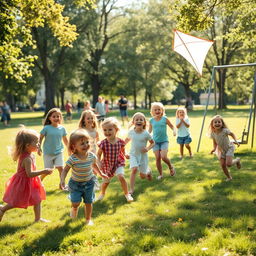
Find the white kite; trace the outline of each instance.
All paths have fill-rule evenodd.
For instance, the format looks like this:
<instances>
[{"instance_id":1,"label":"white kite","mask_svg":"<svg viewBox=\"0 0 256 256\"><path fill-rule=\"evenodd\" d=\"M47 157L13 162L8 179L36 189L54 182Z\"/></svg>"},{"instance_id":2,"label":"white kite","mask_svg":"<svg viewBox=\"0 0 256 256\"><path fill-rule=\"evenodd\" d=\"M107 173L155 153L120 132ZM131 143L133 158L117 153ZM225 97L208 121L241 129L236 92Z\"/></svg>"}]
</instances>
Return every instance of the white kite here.
<instances>
[{"instance_id":1,"label":"white kite","mask_svg":"<svg viewBox=\"0 0 256 256\"><path fill-rule=\"evenodd\" d=\"M192 36L181 32L177 30L174 30L174 37L173 50L178 53L182 56L189 62L190 62L199 74L202 75L202 71L205 58L208 52L214 41L204 39Z\"/></svg>"}]
</instances>

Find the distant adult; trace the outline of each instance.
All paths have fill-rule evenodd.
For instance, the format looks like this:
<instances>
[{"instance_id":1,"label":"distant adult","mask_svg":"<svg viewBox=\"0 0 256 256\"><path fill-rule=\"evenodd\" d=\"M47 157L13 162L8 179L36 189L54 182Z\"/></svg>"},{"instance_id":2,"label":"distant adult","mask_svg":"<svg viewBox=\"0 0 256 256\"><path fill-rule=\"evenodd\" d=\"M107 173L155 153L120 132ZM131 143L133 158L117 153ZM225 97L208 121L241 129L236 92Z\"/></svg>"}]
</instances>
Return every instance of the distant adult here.
<instances>
[{"instance_id":1,"label":"distant adult","mask_svg":"<svg viewBox=\"0 0 256 256\"><path fill-rule=\"evenodd\" d=\"M67 121L71 121L72 119L72 109L73 107L69 100L67 100L65 105L66 115L66 119Z\"/></svg>"},{"instance_id":2,"label":"distant adult","mask_svg":"<svg viewBox=\"0 0 256 256\"><path fill-rule=\"evenodd\" d=\"M1 120L5 126L8 126L11 119L10 113L11 113L10 107L9 106L6 101L4 101L2 106L1 107Z\"/></svg>"},{"instance_id":3,"label":"distant adult","mask_svg":"<svg viewBox=\"0 0 256 256\"><path fill-rule=\"evenodd\" d=\"M104 101L106 114L110 113L109 112L109 102L110 101L106 100Z\"/></svg>"},{"instance_id":4,"label":"distant adult","mask_svg":"<svg viewBox=\"0 0 256 256\"><path fill-rule=\"evenodd\" d=\"M100 95L98 98L98 101L95 106L95 113L97 116L99 122L100 124L102 120L103 122L106 115L106 112L105 105L103 101L103 99Z\"/></svg>"},{"instance_id":5,"label":"distant adult","mask_svg":"<svg viewBox=\"0 0 256 256\"><path fill-rule=\"evenodd\" d=\"M84 105L83 107L83 102L80 101L80 99L78 99L77 106L77 112L80 113L82 112Z\"/></svg>"},{"instance_id":6,"label":"distant adult","mask_svg":"<svg viewBox=\"0 0 256 256\"><path fill-rule=\"evenodd\" d=\"M120 100L118 102L120 113L123 125L124 125L124 119L128 120L126 121L129 122L128 117L127 110L128 104L128 100L123 96L125 95L121 95L120 98Z\"/></svg>"}]
</instances>

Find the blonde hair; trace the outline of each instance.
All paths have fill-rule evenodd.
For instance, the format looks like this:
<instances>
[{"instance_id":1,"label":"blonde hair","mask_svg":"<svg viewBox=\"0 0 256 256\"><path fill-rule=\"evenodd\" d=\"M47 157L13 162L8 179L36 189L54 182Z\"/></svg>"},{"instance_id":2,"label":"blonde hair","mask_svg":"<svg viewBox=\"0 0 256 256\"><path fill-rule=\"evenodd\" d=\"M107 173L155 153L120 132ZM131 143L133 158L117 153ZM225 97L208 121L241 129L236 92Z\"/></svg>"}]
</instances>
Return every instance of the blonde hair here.
<instances>
[{"instance_id":1,"label":"blonde hair","mask_svg":"<svg viewBox=\"0 0 256 256\"><path fill-rule=\"evenodd\" d=\"M160 102L153 102L151 105L150 113L152 117L154 116L153 113L153 108L156 107L156 106L161 108L162 110L162 116L165 116L165 110L164 105Z\"/></svg>"},{"instance_id":2,"label":"blonde hair","mask_svg":"<svg viewBox=\"0 0 256 256\"><path fill-rule=\"evenodd\" d=\"M176 116L178 119L178 115L179 111L184 111L185 117L187 117L187 111L185 107L178 107L178 109L176 111Z\"/></svg>"},{"instance_id":3,"label":"blonde hair","mask_svg":"<svg viewBox=\"0 0 256 256\"><path fill-rule=\"evenodd\" d=\"M88 114L92 115L93 119L93 123L92 128L98 129L97 128L97 120L96 116L93 111L89 110L86 110L82 112L79 122L79 128L86 128L85 118Z\"/></svg>"},{"instance_id":4,"label":"blonde hair","mask_svg":"<svg viewBox=\"0 0 256 256\"><path fill-rule=\"evenodd\" d=\"M89 141L89 137L90 138L88 133L83 129L78 129L74 131L73 131L70 136L69 138L68 149L69 154L74 153L75 153L75 149L74 147L75 145L79 140L84 138Z\"/></svg>"},{"instance_id":5,"label":"blonde hair","mask_svg":"<svg viewBox=\"0 0 256 256\"><path fill-rule=\"evenodd\" d=\"M51 123L50 119L49 119L53 113L57 112L58 113L59 113L61 118L60 123L62 123L63 119L63 117L60 109L58 108L53 108L49 110L43 122L44 127L46 125L50 125Z\"/></svg>"},{"instance_id":6,"label":"blonde hair","mask_svg":"<svg viewBox=\"0 0 256 256\"><path fill-rule=\"evenodd\" d=\"M39 135L36 131L31 129L26 129L24 126L17 134L15 140L15 145L12 153L12 157L14 161L17 161L20 156L26 151L26 146L34 141L39 139Z\"/></svg>"},{"instance_id":7,"label":"blonde hair","mask_svg":"<svg viewBox=\"0 0 256 256\"><path fill-rule=\"evenodd\" d=\"M107 125L112 125L116 130L120 130L121 128L119 121L114 117L110 117L106 118L102 123L101 126L102 128Z\"/></svg>"},{"instance_id":8,"label":"blonde hair","mask_svg":"<svg viewBox=\"0 0 256 256\"><path fill-rule=\"evenodd\" d=\"M215 132L215 130L213 126L213 123L214 119L219 118L222 122L222 128L228 128L226 124L223 119L223 117L219 115L215 115L211 120L209 127L209 133Z\"/></svg>"},{"instance_id":9,"label":"blonde hair","mask_svg":"<svg viewBox=\"0 0 256 256\"><path fill-rule=\"evenodd\" d=\"M129 129L133 124L134 126L134 120L136 117L137 116L142 116L144 119L145 124L143 125L143 129L147 129L146 128L147 123L145 115L141 112L136 112L132 117L132 119L129 125Z\"/></svg>"}]
</instances>

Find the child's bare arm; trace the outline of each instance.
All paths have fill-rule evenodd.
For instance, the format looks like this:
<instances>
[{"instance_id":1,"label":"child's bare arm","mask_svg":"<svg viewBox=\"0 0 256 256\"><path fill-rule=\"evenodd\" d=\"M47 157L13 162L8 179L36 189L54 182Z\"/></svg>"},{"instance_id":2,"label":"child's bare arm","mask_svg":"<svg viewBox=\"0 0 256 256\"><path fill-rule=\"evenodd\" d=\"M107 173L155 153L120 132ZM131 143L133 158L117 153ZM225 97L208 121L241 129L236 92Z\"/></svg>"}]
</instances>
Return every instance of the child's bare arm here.
<instances>
[{"instance_id":1,"label":"child's bare arm","mask_svg":"<svg viewBox=\"0 0 256 256\"><path fill-rule=\"evenodd\" d=\"M44 135L42 134L40 134L39 140L39 144L38 151L37 152L40 157L42 153L42 151L41 146L43 138L44 138Z\"/></svg>"},{"instance_id":2,"label":"child's bare arm","mask_svg":"<svg viewBox=\"0 0 256 256\"><path fill-rule=\"evenodd\" d=\"M173 131L173 136L176 136L176 130L174 126L172 124L169 119L166 119L166 123Z\"/></svg>"},{"instance_id":3,"label":"child's bare arm","mask_svg":"<svg viewBox=\"0 0 256 256\"><path fill-rule=\"evenodd\" d=\"M131 139L127 137L125 140L125 146Z\"/></svg>"},{"instance_id":4,"label":"child's bare arm","mask_svg":"<svg viewBox=\"0 0 256 256\"><path fill-rule=\"evenodd\" d=\"M66 135L62 137L64 143L67 148L68 146L68 140Z\"/></svg>"},{"instance_id":5,"label":"child's bare arm","mask_svg":"<svg viewBox=\"0 0 256 256\"><path fill-rule=\"evenodd\" d=\"M30 178L42 175L42 174L46 174L47 175L51 174L54 171L51 169L46 169L38 171L37 169L37 171L33 171L31 167L32 167L32 161L30 157L28 157L24 159L22 164L23 164L24 167L26 172L27 176Z\"/></svg>"},{"instance_id":6,"label":"child's bare arm","mask_svg":"<svg viewBox=\"0 0 256 256\"><path fill-rule=\"evenodd\" d=\"M233 139L234 140L234 144L235 144L239 147L240 146L239 142L238 142L236 137L234 133L232 132L230 132L229 137L230 135Z\"/></svg>"},{"instance_id":7,"label":"child's bare arm","mask_svg":"<svg viewBox=\"0 0 256 256\"><path fill-rule=\"evenodd\" d=\"M62 189L66 188L65 187L65 179L67 175L68 171L69 173L70 167L71 166L66 165L61 173L60 181L61 179L60 184Z\"/></svg>"},{"instance_id":8,"label":"child's bare arm","mask_svg":"<svg viewBox=\"0 0 256 256\"><path fill-rule=\"evenodd\" d=\"M185 122L185 120L183 118L182 121L187 128L190 127L190 124Z\"/></svg>"},{"instance_id":9,"label":"child's bare arm","mask_svg":"<svg viewBox=\"0 0 256 256\"><path fill-rule=\"evenodd\" d=\"M149 140L150 145L148 147L142 148L141 152L142 150L142 153L146 153L147 152L154 147L155 143L153 139Z\"/></svg>"},{"instance_id":10,"label":"child's bare arm","mask_svg":"<svg viewBox=\"0 0 256 256\"><path fill-rule=\"evenodd\" d=\"M209 153L213 154L215 152L217 145L216 141L215 140L214 138L213 141L213 150Z\"/></svg>"},{"instance_id":11,"label":"child's bare arm","mask_svg":"<svg viewBox=\"0 0 256 256\"><path fill-rule=\"evenodd\" d=\"M151 133L152 131L152 125L149 121L149 128L148 132Z\"/></svg>"},{"instance_id":12,"label":"child's bare arm","mask_svg":"<svg viewBox=\"0 0 256 256\"><path fill-rule=\"evenodd\" d=\"M108 178L108 176L101 171L96 161L97 160L95 160L92 165L93 170L96 171L97 175L98 174L103 178Z\"/></svg>"}]
</instances>

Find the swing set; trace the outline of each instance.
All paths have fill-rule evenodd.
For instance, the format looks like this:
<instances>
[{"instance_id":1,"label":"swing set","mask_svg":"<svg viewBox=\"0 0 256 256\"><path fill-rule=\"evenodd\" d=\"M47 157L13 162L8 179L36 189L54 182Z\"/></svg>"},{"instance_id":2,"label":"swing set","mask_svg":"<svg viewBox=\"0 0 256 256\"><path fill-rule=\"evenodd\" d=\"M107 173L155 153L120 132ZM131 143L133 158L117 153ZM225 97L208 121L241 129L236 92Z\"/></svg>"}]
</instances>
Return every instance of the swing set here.
<instances>
[{"instance_id":1,"label":"swing set","mask_svg":"<svg viewBox=\"0 0 256 256\"><path fill-rule=\"evenodd\" d=\"M254 135L255 127L256 105L256 72L255 70L254 77L254 83L252 93L252 99L250 107L250 112L246 122L242 133L241 140L237 141L241 144L248 144L249 139L249 135L251 127L251 122L252 124L251 149L252 147L253 149ZM216 74L216 70L220 69L220 70L237 67L239 68L241 67L256 66L256 63L249 63L247 64L239 64L229 65L213 66L211 78L209 87L208 91L208 95L202 124L199 139L197 148L197 152L199 152L200 145L202 134L204 128L205 120L209 104L209 101L212 88L212 84L214 83L214 91L215 107L216 111L217 109L216 103L217 101ZM219 97L223 97L222 93Z\"/></svg>"}]
</instances>

